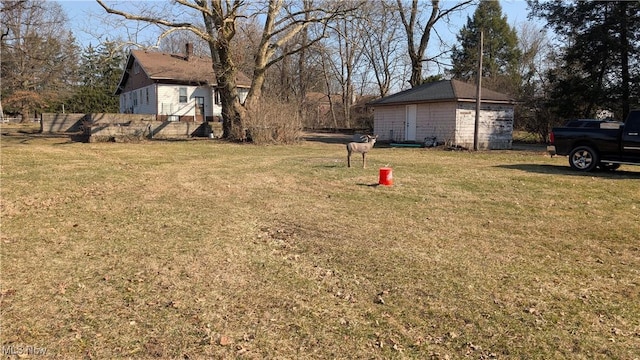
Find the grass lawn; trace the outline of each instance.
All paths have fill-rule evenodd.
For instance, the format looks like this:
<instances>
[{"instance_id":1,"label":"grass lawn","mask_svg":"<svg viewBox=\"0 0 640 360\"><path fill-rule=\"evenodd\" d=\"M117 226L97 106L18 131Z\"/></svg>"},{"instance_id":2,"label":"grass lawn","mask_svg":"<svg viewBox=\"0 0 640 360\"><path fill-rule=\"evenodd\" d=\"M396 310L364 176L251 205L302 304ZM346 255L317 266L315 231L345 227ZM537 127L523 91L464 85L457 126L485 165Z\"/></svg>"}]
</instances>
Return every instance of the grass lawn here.
<instances>
[{"instance_id":1,"label":"grass lawn","mask_svg":"<svg viewBox=\"0 0 640 360\"><path fill-rule=\"evenodd\" d=\"M355 155L353 168L347 168L345 145L308 141L299 145L258 147L209 140L130 143L74 143L65 138L13 133L1 137L1 340L4 354L45 351L48 357L101 359L114 358L297 358L538 359L640 359L640 167L623 166L614 173L581 174L570 170L567 160L534 151L453 152L434 149L376 147L369 153L366 170ZM380 166L393 167L394 187L376 186Z\"/></svg>"}]
</instances>

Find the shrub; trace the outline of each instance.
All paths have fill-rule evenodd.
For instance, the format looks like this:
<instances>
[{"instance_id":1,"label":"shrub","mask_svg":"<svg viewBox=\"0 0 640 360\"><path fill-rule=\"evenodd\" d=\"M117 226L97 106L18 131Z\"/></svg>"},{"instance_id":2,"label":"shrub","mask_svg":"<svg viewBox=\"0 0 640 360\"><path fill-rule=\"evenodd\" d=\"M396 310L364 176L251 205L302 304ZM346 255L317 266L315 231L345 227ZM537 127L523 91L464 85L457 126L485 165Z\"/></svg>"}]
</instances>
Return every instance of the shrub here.
<instances>
[{"instance_id":1,"label":"shrub","mask_svg":"<svg viewBox=\"0 0 640 360\"><path fill-rule=\"evenodd\" d=\"M288 144L297 142L301 139L302 124L297 107L293 104L273 99L262 99L260 103L248 110L247 115L246 127L247 131L247 138L255 144Z\"/></svg>"}]
</instances>

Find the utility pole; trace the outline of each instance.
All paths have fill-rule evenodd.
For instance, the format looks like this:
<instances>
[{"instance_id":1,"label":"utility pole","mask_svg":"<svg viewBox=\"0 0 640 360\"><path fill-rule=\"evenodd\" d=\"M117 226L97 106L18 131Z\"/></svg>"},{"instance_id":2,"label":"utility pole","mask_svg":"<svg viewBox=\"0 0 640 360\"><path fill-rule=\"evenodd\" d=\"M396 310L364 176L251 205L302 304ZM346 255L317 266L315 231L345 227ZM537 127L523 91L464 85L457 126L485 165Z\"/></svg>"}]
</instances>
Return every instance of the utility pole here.
<instances>
[{"instance_id":1,"label":"utility pole","mask_svg":"<svg viewBox=\"0 0 640 360\"><path fill-rule=\"evenodd\" d=\"M481 97L482 76L483 44L483 31L481 28L480 32L479 51L479 57L477 75L476 103L475 119L474 130L474 149L475 151L479 150L479 127L480 119Z\"/></svg>"}]
</instances>

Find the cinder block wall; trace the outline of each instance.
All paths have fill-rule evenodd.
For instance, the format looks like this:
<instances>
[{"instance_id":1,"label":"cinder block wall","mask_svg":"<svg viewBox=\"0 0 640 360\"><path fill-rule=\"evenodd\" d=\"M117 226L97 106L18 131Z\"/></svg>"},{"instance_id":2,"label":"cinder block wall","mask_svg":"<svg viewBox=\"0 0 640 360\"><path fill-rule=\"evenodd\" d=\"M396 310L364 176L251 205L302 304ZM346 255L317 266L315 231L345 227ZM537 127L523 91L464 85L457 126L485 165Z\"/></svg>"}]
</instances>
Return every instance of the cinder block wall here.
<instances>
[{"instance_id":1,"label":"cinder block wall","mask_svg":"<svg viewBox=\"0 0 640 360\"><path fill-rule=\"evenodd\" d=\"M72 113L65 114L44 113L41 116L41 133L77 132L82 131L83 122L88 119L86 114Z\"/></svg>"},{"instance_id":2,"label":"cinder block wall","mask_svg":"<svg viewBox=\"0 0 640 360\"><path fill-rule=\"evenodd\" d=\"M103 141L119 137L159 138L163 139L199 136L208 136L211 131L209 124L205 122L183 122L157 121L155 114L123 114L103 113L81 114L56 114L46 113L41 115L41 132L46 133L54 133L77 132L83 131L85 135L90 137L90 141Z\"/></svg>"},{"instance_id":3,"label":"cinder block wall","mask_svg":"<svg viewBox=\"0 0 640 360\"><path fill-rule=\"evenodd\" d=\"M154 138L166 138L203 136L207 136L209 131L207 123L187 122L158 122L154 122L155 127L152 127Z\"/></svg>"},{"instance_id":4,"label":"cinder block wall","mask_svg":"<svg viewBox=\"0 0 640 360\"><path fill-rule=\"evenodd\" d=\"M115 124L132 123L142 121L156 121L156 114L132 114L110 113L93 113L91 114L87 114L88 119L92 124L103 123Z\"/></svg>"},{"instance_id":5,"label":"cinder block wall","mask_svg":"<svg viewBox=\"0 0 640 360\"><path fill-rule=\"evenodd\" d=\"M109 123L93 123L89 129L90 141L103 141L110 138L125 137L154 138L162 139L191 137L196 136L206 136L207 130L207 123L145 121L143 122L133 122L129 124Z\"/></svg>"}]
</instances>

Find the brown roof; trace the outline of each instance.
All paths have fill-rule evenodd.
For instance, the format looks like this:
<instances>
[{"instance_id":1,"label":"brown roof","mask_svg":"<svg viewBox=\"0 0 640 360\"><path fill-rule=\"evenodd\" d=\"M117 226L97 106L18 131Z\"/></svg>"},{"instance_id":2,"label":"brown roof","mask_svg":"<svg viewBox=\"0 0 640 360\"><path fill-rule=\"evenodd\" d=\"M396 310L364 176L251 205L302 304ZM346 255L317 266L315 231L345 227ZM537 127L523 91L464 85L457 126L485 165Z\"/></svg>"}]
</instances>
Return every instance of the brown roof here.
<instances>
[{"instance_id":1,"label":"brown roof","mask_svg":"<svg viewBox=\"0 0 640 360\"><path fill-rule=\"evenodd\" d=\"M429 102L452 101L475 101L476 97L476 86L471 84L456 80L444 80L435 82L426 83L411 89L394 94L369 103L371 106L382 105L390 105L414 103ZM514 99L507 95L494 91L488 89L482 88L481 94L481 98L483 102L506 103L513 103Z\"/></svg>"},{"instance_id":2,"label":"brown roof","mask_svg":"<svg viewBox=\"0 0 640 360\"><path fill-rule=\"evenodd\" d=\"M182 84L209 85L215 86L217 82L212 66L212 62L210 58L191 55L187 58L184 54L172 54L142 50L132 50L127 63L127 68L121 80L116 94L120 93L127 81L129 72L133 64L133 59L137 60L143 71L149 78L155 82L160 82ZM249 87L252 81L243 73L238 71L236 78L236 84L240 87Z\"/></svg>"}]
</instances>

